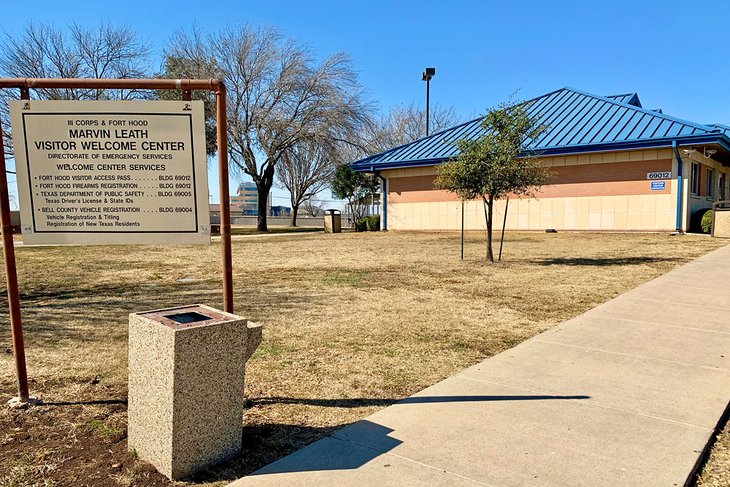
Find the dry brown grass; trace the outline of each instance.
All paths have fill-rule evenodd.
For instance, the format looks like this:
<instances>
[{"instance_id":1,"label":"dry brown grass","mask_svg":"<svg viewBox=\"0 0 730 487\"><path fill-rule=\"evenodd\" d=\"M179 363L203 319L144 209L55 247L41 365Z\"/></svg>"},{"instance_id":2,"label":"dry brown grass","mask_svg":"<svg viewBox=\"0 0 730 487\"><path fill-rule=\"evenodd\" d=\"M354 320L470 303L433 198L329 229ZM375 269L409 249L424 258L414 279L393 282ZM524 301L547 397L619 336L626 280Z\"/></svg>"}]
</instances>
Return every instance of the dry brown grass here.
<instances>
[{"instance_id":1,"label":"dry brown grass","mask_svg":"<svg viewBox=\"0 0 730 487\"><path fill-rule=\"evenodd\" d=\"M251 402L245 421L247 456L198 477L199 482L215 482L238 477L331 431L505 349L723 244L707 237L654 234L508 234L503 263L491 266L483 262L483 235L468 234L465 262L460 261L457 234L368 233L331 235L311 234L233 240L236 312L265 325L264 342L249 364L246 389ZM128 312L200 302L220 307L219 246L203 247L78 247L17 249L32 391L54 401L124 398L126 387L126 329ZM6 400L14 391L11 356L0 356L0 400ZM82 412L68 419L87 425L95 413ZM103 418L117 426L124 411ZM10 343L6 327L0 330L0 344ZM182 278L194 278L194 283L177 281Z\"/></svg>"},{"instance_id":2,"label":"dry brown grass","mask_svg":"<svg viewBox=\"0 0 730 487\"><path fill-rule=\"evenodd\" d=\"M698 487L727 487L730 483L730 422L728 422L717 438L708 461L699 477L697 484Z\"/></svg>"}]
</instances>

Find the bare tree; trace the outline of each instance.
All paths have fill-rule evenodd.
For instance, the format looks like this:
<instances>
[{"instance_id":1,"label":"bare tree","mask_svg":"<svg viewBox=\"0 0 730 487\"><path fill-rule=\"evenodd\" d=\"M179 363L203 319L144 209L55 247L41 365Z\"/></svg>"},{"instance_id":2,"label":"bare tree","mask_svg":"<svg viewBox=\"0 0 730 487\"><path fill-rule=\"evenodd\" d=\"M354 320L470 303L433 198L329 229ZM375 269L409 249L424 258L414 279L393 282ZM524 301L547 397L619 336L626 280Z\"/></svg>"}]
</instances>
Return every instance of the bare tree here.
<instances>
[{"instance_id":1,"label":"bare tree","mask_svg":"<svg viewBox=\"0 0 730 487\"><path fill-rule=\"evenodd\" d=\"M308 201L329 185L338 164L338 153L336 148L337 144L303 142L284 152L276 174L277 180L281 186L289 191L292 209L291 220L291 226L297 226L297 215L302 204Z\"/></svg>"},{"instance_id":2,"label":"bare tree","mask_svg":"<svg viewBox=\"0 0 730 487\"><path fill-rule=\"evenodd\" d=\"M160 77L175 79L190 79L221 78L222 74L218 68L216 61L211 55L203 39L200 30L194 27L187 36L181 36L180 32L175 33L171 39L166 50L163 69ZM204 104L206 139L206 151L208 155L214 155L217 150L217 141L215 93L209 90L193 90L191 96L193 100L202 100ZM159 98L163 100L180 100L180 92L176 90L163 90L158 92Z\"/></svg>"},{"instance_id":3,"label":"bare tree","mask_svg":"<svg viewBox=\"0 0 730 487\"><path fill-rule=\"evenodd\" d=\"M112 25L104 22L94 27L85 27L72 23L65 30L50 24L29 23L19 35L15 36L5 33L0 40L0 76L18 78L135 78L148 76L150 49L146 42L140 40L129 27ZM63 100L90 100L148 98L150 93L133 90L97 90L93 89L46 88L32 90L30 96L34 99ZM13 154L9 128L8 100L18 95L7 90L0 90L0 116L2 120L6 158L11 159Z\"/></svg>"},{"instance_id":4,"label":"bare tree","mask_svg":"<svg viewBox=\"0 0 730 487\"><path fill-rule=\"evenodd\" d=\"M281 35L277 30L269 28L253 28L243 25L208 36L204 43L208 56L214 60L228 87L228 114L229 155L232 168L249 175L257 186L259 206L257 228L261 231L267 231L266 202L273 183L276 170L286 153L302 143L324 144L351 140L367 120L367 109L362 90L348 57L341 53L333 54L317 64L307 48ZM170 49L167 54L183 58L188 46L203 42L192 35L179 31L175 37L177 48Z\"/></svg>"},{"instance_id":5,"label":"bare tree","mask_svg":"<svg viewBox=\"0 0 730 487\"><path fill-rule=\"evenodd\" d=\"M51 24L40 24L30 23L19 36L14 37L6 33L0 44L0 73L6 77L51 78L139 78L149 75L149 58L150 50L147 44L139 39L129 27L112 25L104 22L97 26L88 28L72 23L65 31ZM135 90L106 90L71 88L44 88L32 91L37 98L52 100L80 100L125 99L148 96Z\"/></svg>"},{"instance_id":6,"label":"bare tree","mask_svg":"<svg viewBox=\"0 0 730 487\"><path fill-rule=\"evenodd\" d=\"M412 142L425 136L425 111L415 105L408 105L396 106L372 128L369 136L371 153L379 152ZM453 107L445 107L435 104L431 108L429 123L432 133L454 126L458 123L458 117L456 111Z\"/></svg>"},{"instance_id":7,"label":"bare tree","mask_svg":"<svg viewBox=\"0 0 730 487\"><path fill-rule=\"evenodd\" d=\"M309 215L313 217L317 217L323 214L324 210L321 202L313 198L311 198L302 203L302 209Z\"/></svg>"}]
</instances>

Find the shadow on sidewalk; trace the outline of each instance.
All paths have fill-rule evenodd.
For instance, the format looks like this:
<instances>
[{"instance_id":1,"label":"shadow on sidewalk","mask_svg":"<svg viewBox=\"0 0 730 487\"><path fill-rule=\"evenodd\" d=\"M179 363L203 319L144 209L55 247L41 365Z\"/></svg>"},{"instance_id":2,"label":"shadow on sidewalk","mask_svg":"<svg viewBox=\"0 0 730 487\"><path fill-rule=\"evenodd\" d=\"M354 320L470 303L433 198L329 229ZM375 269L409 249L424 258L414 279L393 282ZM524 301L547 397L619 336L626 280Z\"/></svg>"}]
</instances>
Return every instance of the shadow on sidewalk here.
<instances>
[{"instance_id":1,"label":"shadow on sidewalk","mask_svg":"<svg viewBox=\"0 0 730 487\"><path fill-rule=\"evenodd\" d=\"M326 427L311 427L287 424L246 425L243 429L243 446L241 455L224 464L198 474L188 480L195 483L236 480L246 475L294 472L356 469L398 446L403 442L390 436L393 430L367 420L361 420L351 424ZM556 396L543 395L465 395L461 396L421 396L409 397L399 401L379 398L321 399L281 397L250 398L250 406L263 406L277 404L301 404L319 407L350 408L376 406L470 402L530 401L539 400L574 400L589 399L587 395Z\"/></svg>"}]
</instances>

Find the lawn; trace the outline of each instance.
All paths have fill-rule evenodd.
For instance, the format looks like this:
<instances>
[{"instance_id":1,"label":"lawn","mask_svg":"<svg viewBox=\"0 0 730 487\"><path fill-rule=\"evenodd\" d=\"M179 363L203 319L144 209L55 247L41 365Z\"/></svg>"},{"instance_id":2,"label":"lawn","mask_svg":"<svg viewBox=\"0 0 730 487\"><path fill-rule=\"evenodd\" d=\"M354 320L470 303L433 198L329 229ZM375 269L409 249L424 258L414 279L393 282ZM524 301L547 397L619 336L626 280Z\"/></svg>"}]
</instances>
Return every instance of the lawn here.
<instances>
[{"instance_id":1,"label":"lawn","mask_svg":"<svg viewBox=\"0 0 730 487\"><path fill-rule=\"evenodd\" d=\"M246 474L314 440L532 336L725 243L695 235L637 234L508 233L502 264L485 265L482 234L467 234L466 261L460 261L457 234L385 233L309 234L233 239L235 306L237 313L264 324L264 341L248 365L246 390L249 402L244 425L244 455L193 479L196 483L218 485ZM219 245L204 247L95 247L19 248L17 254L32 392L45 400L47 404L22 413L0 408L0 485L171 485L150 467L126 452L126 348L128 312L200 302L221 307ZM7 325L0 330L0 401L7 401L15 391ZM0 321L7 322L7 303L0 303Z\"/></svg>"},{"instance_id":2,"label":"lawn","mask_svg":"<svg viewBox=\"0 0 730 487\"><path fill-rule=\"evenodd\" d=\"M293 227L291 226L269 226L268 232L259 232L256 228L256 226L238 225L232 225L231 233L233 236L242 235L251 235L256 234L260 235L273 234L295 233L318 232L322 232L324 227L302 226Z\"/></svg>"}]
</instances>

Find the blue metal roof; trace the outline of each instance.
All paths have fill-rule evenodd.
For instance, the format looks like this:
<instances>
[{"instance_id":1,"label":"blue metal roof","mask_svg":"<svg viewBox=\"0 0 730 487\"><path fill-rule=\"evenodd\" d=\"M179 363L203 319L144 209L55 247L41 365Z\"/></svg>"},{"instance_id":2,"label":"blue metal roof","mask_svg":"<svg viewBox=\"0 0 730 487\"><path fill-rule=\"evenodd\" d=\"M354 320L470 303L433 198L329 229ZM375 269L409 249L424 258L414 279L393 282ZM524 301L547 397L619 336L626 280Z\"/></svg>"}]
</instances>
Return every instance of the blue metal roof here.
<instances>
[{"instance_id":1,"label":"blue metal roof","mask_svg":"<svg viewBox=\"0 0 730 487\"><path fill-rule=\"evenodd\" d=\"M714 123L712 124L707 124L710 126L714 128L718 129L723 133L729 135L730 135L730 126L725 124L722 124Z\"/></svg>"},{"instance_id":2,"label":"blue metal roof","mask_svg":"<svg viewBox=\"0 0 730 487\"><path fill-rule=\"evenodd\" d=\"M730 128L699 124L642 108L635 93L602 97L566 87L524 102L527 112L548 128L537 140L526 141L525 150L538 152L545 155L555 155L585 152L671 146L673 141L683 144L720 142L730 151ZM456 146L457 140L477 138L483 134L481 117L412 142L363 159L352 164L353 169L363 171L400 167L433 165L453 158L459 153Z\"/></svg>"},{"instance_id":3,"label":"blue metal roof","mask_svg":"<svg viewBox=\"0 0 730 487\"><path fill-rule=\"evenodd\" d=\"M616 101L634 106L641 108L642 107L637 93L625 93L627 94L614 95L606 96L606 98Z\"/></svg>"}]
</instances>

